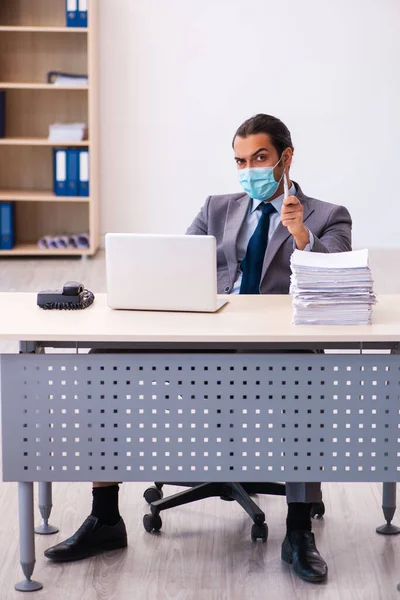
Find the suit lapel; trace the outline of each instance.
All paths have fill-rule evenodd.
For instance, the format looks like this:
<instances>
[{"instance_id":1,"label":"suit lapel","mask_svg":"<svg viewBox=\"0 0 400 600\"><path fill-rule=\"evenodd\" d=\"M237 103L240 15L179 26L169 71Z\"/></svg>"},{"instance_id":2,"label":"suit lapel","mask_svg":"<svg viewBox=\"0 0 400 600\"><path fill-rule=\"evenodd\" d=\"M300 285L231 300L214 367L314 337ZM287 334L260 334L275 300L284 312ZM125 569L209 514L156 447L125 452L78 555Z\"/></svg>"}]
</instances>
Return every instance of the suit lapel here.
<instances>
[{"instance_id":1,"label":"suit lapel","mask_svg":"<svg viewBox=\"0 0 400 600\"><path fill-rule=\"evenodd\" d=\"M270 241L267 247L264 259L261 279L260 286L264 278L271 263L277 252L284 242L291 236L286 227L280 222L272 236ZM314 211L314 207L308 202L308 200L301 190L300 186L296 183L296 196L300 201L304 208L303 221L305 222Z\"/></svg>"},{"instance_id":2,"label":"suit lapel","mask_svg":"<svg viewBox=\"0 0 400 600\"><path fill-rule=\"evenodd\" d=\"M238 262L236 245L239 232L248 211L250 200L249 196L245 194L237 199L233 199L229 202L228 206L223 238L223 247L228 266L230 278L233 282L236 278L237 266Z\"/></svg>"}]
</instances>

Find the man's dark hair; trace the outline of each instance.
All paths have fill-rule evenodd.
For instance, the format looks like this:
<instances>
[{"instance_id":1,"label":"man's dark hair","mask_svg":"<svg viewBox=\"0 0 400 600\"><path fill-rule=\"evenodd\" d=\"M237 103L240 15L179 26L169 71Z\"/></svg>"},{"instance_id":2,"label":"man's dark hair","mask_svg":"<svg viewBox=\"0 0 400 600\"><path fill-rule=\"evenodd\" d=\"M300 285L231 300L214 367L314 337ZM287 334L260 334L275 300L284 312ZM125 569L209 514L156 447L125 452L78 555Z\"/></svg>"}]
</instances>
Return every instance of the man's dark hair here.
<instances>
[{"instance_id":1,"label":"man's dark hair","mask_svg":"<svg viewBox=\"0 0 400 600\"><path fill-rule=\"evenodd\" d=\"M293 148L290 131L282 121L275 117L265 114L258 114L248 119L237 129L232 142L232 147L237 136L244 138L250 135L262 133L269 135L272 143L280 157L282 153L287 147Z\"/></svg>"}]
</instances>

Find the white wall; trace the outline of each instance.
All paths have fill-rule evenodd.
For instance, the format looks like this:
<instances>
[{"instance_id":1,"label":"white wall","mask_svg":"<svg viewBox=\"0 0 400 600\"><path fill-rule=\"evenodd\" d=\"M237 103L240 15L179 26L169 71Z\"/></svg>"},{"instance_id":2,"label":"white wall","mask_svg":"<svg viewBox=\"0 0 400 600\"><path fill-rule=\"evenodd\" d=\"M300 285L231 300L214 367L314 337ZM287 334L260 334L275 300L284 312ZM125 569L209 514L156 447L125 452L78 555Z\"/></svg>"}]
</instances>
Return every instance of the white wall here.
<instances>
[{"instance_id":1,"label":"white wall","mask_svg":"<svg viewBox=\"0 0 400 600\"><path fill-rule=\"evenodd\" d=\"M400 121L400 3L395 0L99 0L101 7L101 137L102 231L183 232L209 194L239 191L231 148L231 138L237 126L246 118L258 112L270 113L282 119L290 128L296 150L292 176L307 194L348 206L354 219L354 246L400 247L400 194L398 188Z\"/></svg>"}]
</instances>

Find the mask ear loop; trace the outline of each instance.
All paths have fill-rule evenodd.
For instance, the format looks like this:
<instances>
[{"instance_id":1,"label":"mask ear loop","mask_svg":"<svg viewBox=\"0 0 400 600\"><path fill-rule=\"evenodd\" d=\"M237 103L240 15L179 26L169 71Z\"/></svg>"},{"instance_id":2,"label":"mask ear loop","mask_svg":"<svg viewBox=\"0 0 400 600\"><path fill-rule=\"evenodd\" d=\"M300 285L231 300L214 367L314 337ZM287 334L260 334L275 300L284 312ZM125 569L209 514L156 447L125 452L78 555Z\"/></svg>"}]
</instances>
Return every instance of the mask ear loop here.
<instances>
[{"instance_id":1,"label":"mask ear loop","mask_svg":"<svg viewBox=\"0 0 400 600\"><path fill-rule=\"evenodd\" d=\"M288 195L288 185L286 175L286 173L284 169L280 179L278 183L280 186L280 184L283 179L284 187L284 197L287 197ZM282 155L281 157L274 167L273 166L273 170L282 160Z\"/></svg>"}]
</instances>

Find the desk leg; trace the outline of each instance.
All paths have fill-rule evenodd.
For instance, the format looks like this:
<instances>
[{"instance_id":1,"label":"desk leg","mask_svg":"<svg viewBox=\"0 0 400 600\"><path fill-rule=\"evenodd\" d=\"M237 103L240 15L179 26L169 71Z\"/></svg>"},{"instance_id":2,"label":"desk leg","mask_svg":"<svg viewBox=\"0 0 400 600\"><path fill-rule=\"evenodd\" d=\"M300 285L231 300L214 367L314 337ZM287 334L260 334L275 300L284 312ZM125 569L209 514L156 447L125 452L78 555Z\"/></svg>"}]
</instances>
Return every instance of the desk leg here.
<instances>
[{"instance_id":1,"label":"desk leg","mask_svg":"<svg viewBox=\"0 0 400 600\"><path fill-rule=\"evenodd\" d=\"M52 508L52 482L39 482L39 508L43 521L43 523L35 528L35 532L38 534L47 535L56 533L60 530L57 527L53 526L48 523Z\"/></svg>"},{"instance_id":2,"label":"desk leg","mask_svg":"<svg viewBox=\"0 0 400 600\"><path fill-rule=\"evenodd\" d=\"M42 584L31 579L33 573L35 562L34 522L33 493L33 483L29 482L20 482L18 485L19 509L20 548L20 563L26 579L15 585L15 589L19 591L35 591L43 588Z\"/></svg>"},{"instance_id":3,"label":"desk leg","mask_svg":"<svg viewBox=\"0 0 400 600\"><path fill-rule=\"evenodd\" d=\"M386 520L386 524L376 528L377 532L384 535L394 535L400 533L400 528L390 524L396 511L396 483L383 483L383 490L382 509Z\"/></svg>"}]
</instances>

